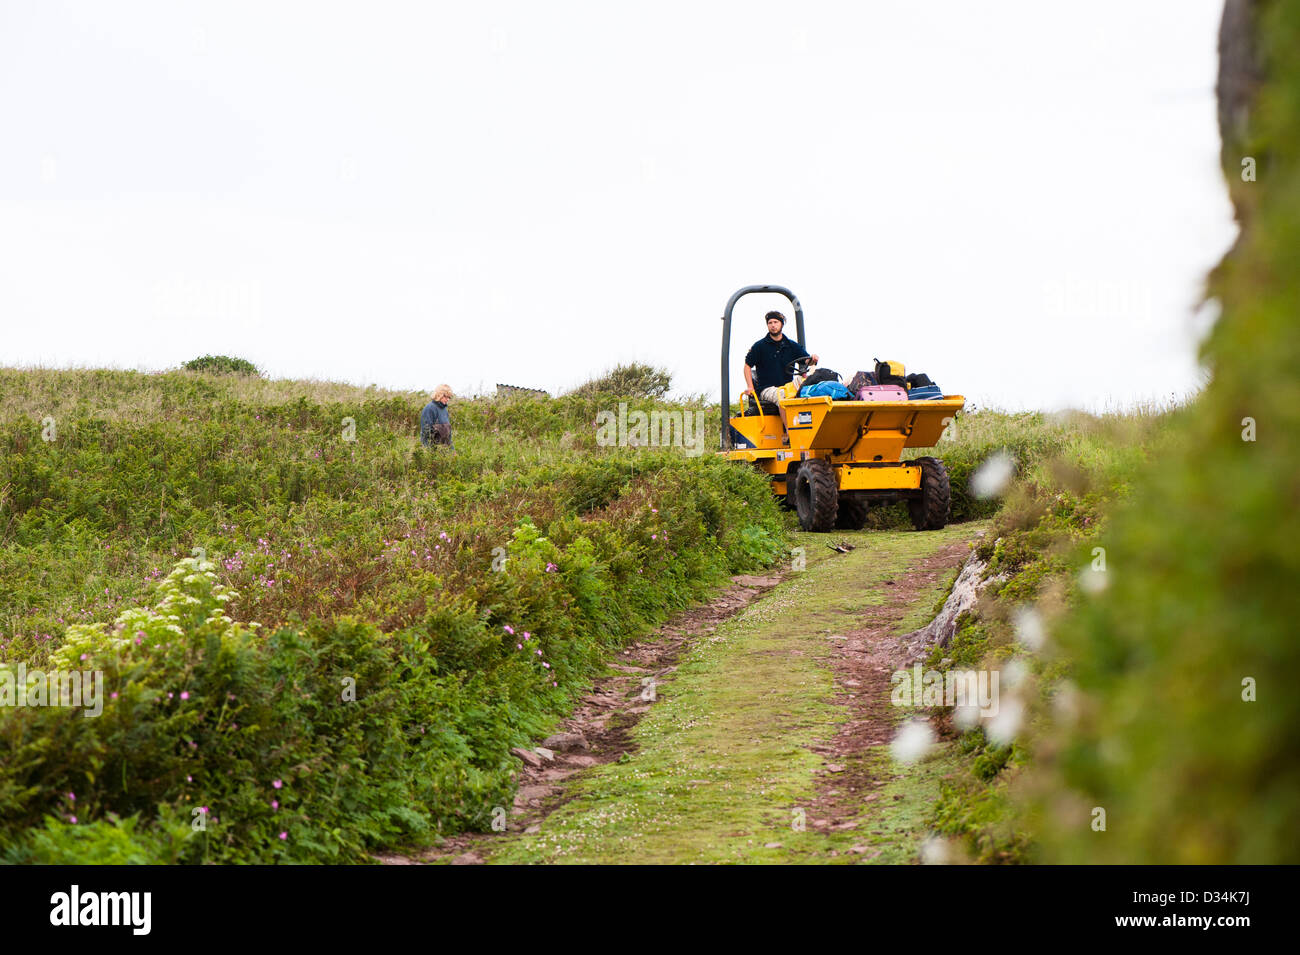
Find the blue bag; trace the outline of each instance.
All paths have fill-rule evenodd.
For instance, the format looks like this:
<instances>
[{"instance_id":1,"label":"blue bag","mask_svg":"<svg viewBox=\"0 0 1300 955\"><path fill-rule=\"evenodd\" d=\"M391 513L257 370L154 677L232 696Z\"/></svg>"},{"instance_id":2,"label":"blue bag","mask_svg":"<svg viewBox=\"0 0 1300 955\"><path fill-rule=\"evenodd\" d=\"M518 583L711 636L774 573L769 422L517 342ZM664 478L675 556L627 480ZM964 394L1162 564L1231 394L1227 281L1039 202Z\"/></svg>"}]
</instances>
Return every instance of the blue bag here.
<instances>
[{"instance_id":1,"label":"blue bag","mask_svg":"<svg viewBox=\"0 0 1300 955\"><path fill-rule=\"evenodd\" d=\"M835 399L844 399L849 397L850 393L847 387L838 381L824 381L813 385L802 387L799 393L801 397L829 396Z\"/></svg>"},{"instance_id":2,"label":"blue bag","mask_svg":"<svg viewBox=\"0 0 1300 955\"><path fill-rule=\"evenodd\" d=\"M927 385L923 386L914 386L908 392L908 400L937 400L943 397L941 389L935 385Z\"/></svg>"}]
</instances>

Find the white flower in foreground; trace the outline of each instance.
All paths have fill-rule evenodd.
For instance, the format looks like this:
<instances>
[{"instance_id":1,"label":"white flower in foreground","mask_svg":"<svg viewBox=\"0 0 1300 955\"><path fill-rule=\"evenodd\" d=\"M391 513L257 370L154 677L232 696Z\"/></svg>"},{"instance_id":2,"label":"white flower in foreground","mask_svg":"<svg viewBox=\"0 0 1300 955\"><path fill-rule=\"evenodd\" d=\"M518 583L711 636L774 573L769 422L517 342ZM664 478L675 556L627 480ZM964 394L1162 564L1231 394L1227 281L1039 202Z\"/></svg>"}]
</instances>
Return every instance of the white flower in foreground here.
<instances>
[{"instance_id":1,"label":"white flower in foreground","mask_svg":"<svg viewBox=\"0 0 1300 955\"><path fill-rule=\"evenodd\" d=\"M927 865L943 865L949 863L949 847L946 840L937 836L932 836L923 843L920 849L921 863Z\"/></svg>"},{"instance_id":2,"label":"white flower in foreground","mask_svg":"<svg viewBox=\"0 0 1300 955\"><path fill-rule=\"evenodd\" d=\"M963 731L968 731L978 727L981 717L979 705L964 705L953 708L953 721L957 728Z\"/></svg>"},{"instance_id":3,"label":"white flower in foreground","mask_svg":"<svg viewBox=\"0 0 1300 955\"><path fill-rule=\"evenodd\" d=\"M1029 675L1029 670L1023 661L1018 658L1013 658L1001 666L1001 685L1007 688L1011 689L1023 682Z\"/></svg>"},{"instance_id":4,"label":"white flower in foreground","mask_svg":"<svg viewBox=\"0 0 1300 955\"><path fill-rule=\"evenodd\" d=\"M1090 595L1099 594L1107 588L1109 582L1107 572L1095 569L1091 566L1085 568L1079 573L1078 583L1081 590Z\"/></svg>"},{"instance_id":5,"label":"white flower in foreground","mask_svg":"<svg viewBox=\"0 0 1300 955\"><path fill-rule=\"evenodd\" d=\"M1013 742L1021 727L1024 715L1024 705L1018 698L1011 697L1001 701L997 714L987 721L985 728L989 740L997 746Z\"/></svg>"},{"instance_id":6,"label":"white flower in foreground","mask_svg":"<svg viewBox=\"0 0 1300 955\"><path fill-rule=\"evenodd\" d=\"M1021 606L1014 611L1012 620L1017 639L1030 649L1036 651L1041 649L1046 644L1046 632L1041 617L1033 607Z\"/></svg>"},{"instance_id":7,"label":"white flower in foreground","mask_svg":"<svg viewBox=\"0 0 1300 955\"><path fill-rule=\"evenodd\" d=\"M891 752L894 758L900 762L909 763L919 760L930 750L935 738L932 728L926 723L918 721L909 721L902 726L891 744Z\"/></svg>"},{"instance_id":8,"label":"white flower in foreground","mask_svg":"<svg viewBox=\"0 0 1300 955\"><path fill-rule=\"evenodd\" d=\"M1079 717L1081 709L1079 692L1072 682L1062 680L1052 698L1052 704L1053 712L1057 719L1068 725L1074 723Z\"/></svg>"},{"instance_id":9,"label":"white flower in foreground","mask_svg":"<svg viewBox=\"0 0 1300 955\"><path fill-rule=\"evenodd\" d=\"M970 480L970 490L978 499L986 499L1001 496L1009 485L1015 473L1016 463L1014 458L1005 451L999 451L985 459L976 470Z\"/></svg>"}]
</instances>

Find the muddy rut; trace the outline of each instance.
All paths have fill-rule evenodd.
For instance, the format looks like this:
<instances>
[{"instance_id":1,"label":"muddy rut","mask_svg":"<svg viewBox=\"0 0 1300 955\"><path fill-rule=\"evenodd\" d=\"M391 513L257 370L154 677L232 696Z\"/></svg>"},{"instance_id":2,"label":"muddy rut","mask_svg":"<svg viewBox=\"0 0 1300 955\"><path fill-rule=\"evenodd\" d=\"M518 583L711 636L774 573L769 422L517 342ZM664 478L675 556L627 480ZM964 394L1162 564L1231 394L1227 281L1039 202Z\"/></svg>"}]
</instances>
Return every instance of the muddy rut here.
<instances>
[{"instance_id":1,"label":"muddy rut","mask_svg":"<svg viewBox=\"0 0 1300 955\"><path fill-rule=\"evenodd\" d=\"M890 705L890 673L914 660L917 648L902 639L901 625L921 593L933 594L935 586L960 565L970 551L966 542L957 542L918 560L881 586L886 595L883 603L844 615L844 627L831 640L829 663L835 676L834 704L848 709L848 716L831 739L811 749L825 759L808 812L807 826L820 830L852 829L860 825L864 806L880 798L879 792L894 775L886 762L870 758L872 749L892 741L898 712ZM512 750L521 763L516 797L506 820L507 832L536 832L548 815L571 798L567 784L571 777L597 765L613 761L634 749L633 728L648 710L671 695L675 664L695 639L715 632L720 623L739 612L783 580L775 576L735 576L726 590L703 605L681 612L648 637L628 646L611 666L612 674L598 680L557 732L533 747ZM492 842L505 833L466 833L447 838L441 845L411 855L389 854L375 857L387 864L480 864Z\"/></svg>"}]
</instances>

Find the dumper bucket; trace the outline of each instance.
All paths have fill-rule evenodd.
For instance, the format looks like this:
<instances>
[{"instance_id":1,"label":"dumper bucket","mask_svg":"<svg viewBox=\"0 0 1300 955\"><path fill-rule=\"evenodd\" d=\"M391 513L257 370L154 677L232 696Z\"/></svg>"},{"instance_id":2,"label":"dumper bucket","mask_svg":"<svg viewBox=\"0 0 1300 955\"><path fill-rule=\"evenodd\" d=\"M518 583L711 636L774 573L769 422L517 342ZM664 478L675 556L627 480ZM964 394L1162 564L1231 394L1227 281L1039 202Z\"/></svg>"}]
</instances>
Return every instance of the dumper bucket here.
<instances>
[{"instance_id":1,"label":"dumper bucket","mask_svg":"<svg viewBox=\"0 0 1300 955\"><path fill-rule=\"evenodd\" d=\"M947 425L964 406L964 396L948 396L935 400L899 401L837 401L825 396L782 400L780 408L792 450L824 451L862 461L897 461L906 447L929 447L936 444Z\"/></svg>"}]
</instances>

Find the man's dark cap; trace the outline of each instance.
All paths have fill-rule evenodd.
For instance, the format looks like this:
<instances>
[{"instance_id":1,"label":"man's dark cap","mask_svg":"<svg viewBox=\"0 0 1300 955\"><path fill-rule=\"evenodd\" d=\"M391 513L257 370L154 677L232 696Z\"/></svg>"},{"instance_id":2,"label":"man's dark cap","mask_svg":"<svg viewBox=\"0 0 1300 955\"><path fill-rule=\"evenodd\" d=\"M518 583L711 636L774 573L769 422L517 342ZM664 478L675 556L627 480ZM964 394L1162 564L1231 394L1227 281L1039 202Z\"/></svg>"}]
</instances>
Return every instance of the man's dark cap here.
<instances>
[{"instance_id":1,"label":"man's dark cap","mask_svg":"<svg viewBox=\"0 0 1300 955\"><path fill-rule=\"evenodd\" d=\"M775 311L769 311L765 316L765 322L774 318L780 321L783 327L786 322L785 316L781 312L773 310Z\"/></svg>"}]
</instances>

